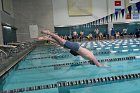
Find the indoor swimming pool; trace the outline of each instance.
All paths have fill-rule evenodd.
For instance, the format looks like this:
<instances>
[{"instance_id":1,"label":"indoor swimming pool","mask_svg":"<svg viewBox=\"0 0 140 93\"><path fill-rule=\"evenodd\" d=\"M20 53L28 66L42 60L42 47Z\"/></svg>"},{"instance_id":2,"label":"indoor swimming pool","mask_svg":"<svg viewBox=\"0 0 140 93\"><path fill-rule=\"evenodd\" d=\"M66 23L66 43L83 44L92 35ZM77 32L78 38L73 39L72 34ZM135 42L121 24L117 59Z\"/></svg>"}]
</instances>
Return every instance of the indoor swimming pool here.
<instances>
[{"instance_id":1,"label":"indoor swimming pool","mask_svg":"<svg viewBox=\"0 0 140 93\"><path fill-rule=\"evenodd\" d=\"M140 89L139 90L140 84L140 46L140 39L125 39L123 40L117 40L111 41L107 40L103 41L90 41L78 42L81 46L86 48L93 52L99 61L104 64L110 66L109 68L99 68L94 65L91 65L88 60L86 60L80 56L72 56L69 52L69 50L59 47L51 45L37 47L27 55L14 67L6 74L0 79L0 91L3 93L13 93L17 92L28 93L139 93Z\"/></svg>"}]
</instances>

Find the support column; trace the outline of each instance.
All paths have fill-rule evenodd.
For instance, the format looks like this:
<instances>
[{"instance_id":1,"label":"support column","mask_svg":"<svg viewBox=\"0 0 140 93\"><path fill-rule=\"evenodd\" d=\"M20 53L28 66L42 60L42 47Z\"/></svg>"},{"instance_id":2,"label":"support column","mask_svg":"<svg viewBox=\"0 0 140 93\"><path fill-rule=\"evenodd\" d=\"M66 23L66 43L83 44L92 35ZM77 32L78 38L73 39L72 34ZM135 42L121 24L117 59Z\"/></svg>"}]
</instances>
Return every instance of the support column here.
<instances>
[{"instance_id":1,"label":"support column","mask_svg":"<svg viewBox=\"0 0 140 93\"><path fill-rule=\"evenodd\" d=\"M1 18L1 10L0 13L0 44L3 44L3 35L2 31Z\"/></svg>"},{"instance_id":2,"label":"support column","mask_svg":"<svg viewBox=\"0 0 140 93\"><path fill-rule=\"evenodd\" d=\"M1 21L1 17L2 5L1 1L3 0L0 0L0 44L3 44L3 37L2 28Z\"/></svg>"}]
</instances>

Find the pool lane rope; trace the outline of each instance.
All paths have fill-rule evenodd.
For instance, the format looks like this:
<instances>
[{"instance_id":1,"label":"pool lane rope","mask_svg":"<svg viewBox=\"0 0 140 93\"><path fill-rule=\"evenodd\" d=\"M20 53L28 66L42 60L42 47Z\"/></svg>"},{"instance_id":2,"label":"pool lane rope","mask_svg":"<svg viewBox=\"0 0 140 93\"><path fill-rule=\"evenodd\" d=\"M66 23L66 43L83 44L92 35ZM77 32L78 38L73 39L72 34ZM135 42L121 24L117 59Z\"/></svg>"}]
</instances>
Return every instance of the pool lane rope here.
<instances>
[{"instance_id":1,"label":"pool lane rope","mask_svg":"<svg viewBox=\"0 0 140 93\"><path fill-rule=\"evenodd\" d=\"M130 74L124 75L112 76L108 77L94 78L81 80L69 81L62 81L52 84L42 85L29 87L23 88L14 89L12 90L0 91L0 93L11 93L26 92L40 90L47 89L56 88L63 87L76 86L85 85L83 86L90 85L94 85L92 86L98 85L99 87L99 85L111 83L115 83L119 81L126 81L130 80L139 79L140 77L140 73L135 73L137 74Z\"/></svg>"},{"instance_id":2,"label":"pool lane rope","mask_svg":"<svg viewBox=\"0 0 140 93\"><path fill-rule=\"evenodd\" d=\"M63 67L71 65L77 65L86 64L90 64L95 65L91 63L94 63L89 61L88 61L85 61L81 62L74 62L61 64L57 64L45 66L38 66L34 67L24 68L17 69L17 70L21 70L32 69L40 68L53 67ZM110 58L98 60L100 62L105 62L118 61L128 60L132 60L138 58L140 58L140 56L131 56L127 57L115 58Z\"/></svg>"},{"instance_id":3,"label":"pool lane rope","mask_svg":"<svg viewBox=\"0 0 140 93\"><path fill-rule=\"evenodd\" d=\"M41 57L32 58L24 59L25 60L32 60L41 59L52 58L52 59L63 58L71 57L73 55L61 55L59 56L53 56Z\"/></svg>"}]
</instances>

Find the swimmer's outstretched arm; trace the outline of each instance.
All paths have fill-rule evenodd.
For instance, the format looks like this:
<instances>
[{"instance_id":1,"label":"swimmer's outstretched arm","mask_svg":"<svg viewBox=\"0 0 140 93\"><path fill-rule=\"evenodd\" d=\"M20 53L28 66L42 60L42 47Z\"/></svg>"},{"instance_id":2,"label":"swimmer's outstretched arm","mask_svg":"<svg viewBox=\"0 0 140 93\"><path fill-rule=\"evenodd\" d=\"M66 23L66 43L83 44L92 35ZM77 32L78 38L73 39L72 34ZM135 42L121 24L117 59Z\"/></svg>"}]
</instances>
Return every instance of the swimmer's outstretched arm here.
<instances>
[{"instance_id":1,"label":"swimmer's outstretched arm","mask_svg":"<svg viewBox=\"0 0 140 93\"><path fill-rule=\"evenodd\" d=\"M54 39L62 46L63 46L66 41L66 40L53 33L48 30L43 30L42 33L49 35Z\"/></svg>"},{"instance_id":2,"label":"swimmer's outstretched arm","mask_svg":"<svg viewBox=\"0 0 140 93\"><path fill-rule=\"evenodd\" d=\"M90 60L91 64L94 64L98 67L104 67L102 66L104 65L99 62L98 61L95 56L94 56L92 52L91 52L87 49L82 47L81 46L77 52L79 54L84 58L88 60Z\"/></svg>"},{"instance_id":3,"label":"swimmer's outstretched arm","mask_svg":"<svg viewBox=\"0 0 140 93\"><path fill-rule=\"evenodd\" d=\"M43 36L36 38L41 41L42 40L46 40L51 41L55 43L59 43L57 41L53 39L46 36Z\"/></svg>"}]
</instances>

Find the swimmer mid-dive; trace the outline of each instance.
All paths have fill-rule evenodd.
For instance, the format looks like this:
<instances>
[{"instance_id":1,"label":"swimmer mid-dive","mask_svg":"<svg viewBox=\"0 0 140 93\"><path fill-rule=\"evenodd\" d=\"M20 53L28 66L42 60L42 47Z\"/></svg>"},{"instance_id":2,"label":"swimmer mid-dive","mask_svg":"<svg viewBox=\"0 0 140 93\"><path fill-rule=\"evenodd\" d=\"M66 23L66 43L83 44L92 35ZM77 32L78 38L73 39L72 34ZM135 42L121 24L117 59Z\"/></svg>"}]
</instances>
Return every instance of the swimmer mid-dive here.
<instances>
[{"instance_id":1,"label":"swimmer mid-dive","mask_svg":"<svg viewBox=\"0 0 140 93\"><path fill-rule=\"evenodd\" d=\"M43 30L42 33L46 34L52 37L42 36L44 37L39 37L38 40L46 40L54 42L52 43L60 44L58 45L65 47L63 48L67 48L70 49L70 53L75 56L79 55L88 60L92 63L90 64L94 64L98 67L109 67L102 64L99 62L98 61L95 56L94 56L92 52L91 53L88 49L81 47L78 43L74 42L71 42L64 39L63 39L57 35L53 33L48 30Z\"/></svg>"}]
</instances>

